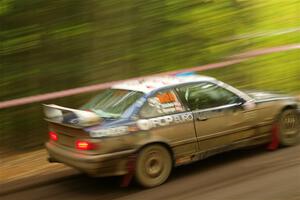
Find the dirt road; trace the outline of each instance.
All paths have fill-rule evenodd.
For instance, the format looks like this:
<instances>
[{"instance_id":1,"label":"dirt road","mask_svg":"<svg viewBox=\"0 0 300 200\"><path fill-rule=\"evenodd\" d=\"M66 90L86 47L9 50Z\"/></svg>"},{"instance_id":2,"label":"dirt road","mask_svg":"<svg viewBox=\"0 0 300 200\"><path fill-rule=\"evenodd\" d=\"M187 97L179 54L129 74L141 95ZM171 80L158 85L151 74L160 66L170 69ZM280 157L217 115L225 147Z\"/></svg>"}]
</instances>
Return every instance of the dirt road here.
<instances>
[{"instance_id":1,"label":"dirt road","mask_svg":"<svg viewBox=\"0 0 300 200\"><path fill-rule=\"evenodd\" d=\"M16 191L0 196L1 200L30 199L41 199L45 200L58 199L70 200L85 199L97 199L108 200L112 199L129 200L149 200L147 199L180 200L200 199L203 200L300 200L300 145L294 147L284 148L271 152L266 150L262 147L252 149L236 151L218 155L208 159L186 166L184 166L174 169L172 175L166 184L160 186L152 189L144 190L133 184L126 188L119 188L120 179L118 177L108 178L90 178L84 175L75 173L70 177L64 179L63 175L59 179L48 184L35 185L34 187L26 188L26 182L35 181L31 179L25 179L22 183L25 189Z\"/></svg>"}]
</instances>

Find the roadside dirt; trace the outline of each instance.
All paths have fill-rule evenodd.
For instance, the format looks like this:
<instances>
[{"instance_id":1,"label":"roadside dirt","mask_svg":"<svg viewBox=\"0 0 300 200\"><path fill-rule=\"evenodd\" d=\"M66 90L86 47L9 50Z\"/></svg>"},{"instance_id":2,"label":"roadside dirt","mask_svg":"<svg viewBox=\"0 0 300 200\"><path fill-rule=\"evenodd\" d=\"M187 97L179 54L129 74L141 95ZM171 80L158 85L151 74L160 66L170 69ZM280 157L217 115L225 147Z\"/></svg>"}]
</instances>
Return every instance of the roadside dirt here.
<instances>
[{"instance_id":1,"label":"roadside dirt","mask_svg":"<svg viewBox=\"0 0 300 200\"><path fill-rule=\"evenodd\" d=\"M42 149L43 150L38 150L31 152L18 154L5 157L1 157L0 174L0 184L6 183L35 175L41 175L50 174L58 171L65 170L68 168L62 164L49 163L46 159L47 159L47 155L46 150Z\"/></svg>"}]
</instances>

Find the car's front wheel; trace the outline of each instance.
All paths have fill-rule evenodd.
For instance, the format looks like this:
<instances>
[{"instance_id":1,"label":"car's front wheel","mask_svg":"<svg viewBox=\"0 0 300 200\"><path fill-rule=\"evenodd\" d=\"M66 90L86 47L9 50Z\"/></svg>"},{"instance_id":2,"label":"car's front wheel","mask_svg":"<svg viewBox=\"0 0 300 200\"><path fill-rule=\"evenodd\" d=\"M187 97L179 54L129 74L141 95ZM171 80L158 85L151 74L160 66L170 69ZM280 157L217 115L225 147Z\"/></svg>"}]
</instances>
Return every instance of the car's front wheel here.
<instances>
[{"instance_id":1,"label":"car's front wheel","mask_svg":"<svg viewBox=\"0 0 300 200\"><path fill-rule=\"evenodd\" d=\"M286 109L280 114L278 122L279 136L279 140L281 145L284 146L290 146L294 145L299 141L300 125L299 115L295 109Z\"/></svg>"},{"instance_id":2,"label":"car's front wheel","mask_svg":"<svg viewBox=\"0 0 300 200\"><path fill-rule=\"evenodd\" d=\"M169 176L171 172L172 168L172 158L169 151L163 146L158 144L154 144L145 147L139 152L136 164L135 176L136 180L141 186L146 187L154 187L159 185L165 182Z\"/></svg>"}]
</instances>

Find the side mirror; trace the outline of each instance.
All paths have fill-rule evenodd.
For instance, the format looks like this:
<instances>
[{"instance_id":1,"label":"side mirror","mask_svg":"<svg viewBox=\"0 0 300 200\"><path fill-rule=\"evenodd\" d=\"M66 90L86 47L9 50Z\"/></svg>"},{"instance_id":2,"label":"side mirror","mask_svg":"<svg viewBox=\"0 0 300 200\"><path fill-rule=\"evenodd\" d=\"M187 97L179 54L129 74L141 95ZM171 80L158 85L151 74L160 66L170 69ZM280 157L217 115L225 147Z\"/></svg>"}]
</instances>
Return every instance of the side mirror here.
<instances>
[{"instance_id":1,"label":"side mirror","mask_svg":"<svg viewBox=\"0 0 300 200\"><path fill-rule=\"evenodd\" d=\"M250 100L245 102L242 104L242 107L246 110L250 110L256 107L256 104L254 100Z\"/></svg>"}]
</instances>

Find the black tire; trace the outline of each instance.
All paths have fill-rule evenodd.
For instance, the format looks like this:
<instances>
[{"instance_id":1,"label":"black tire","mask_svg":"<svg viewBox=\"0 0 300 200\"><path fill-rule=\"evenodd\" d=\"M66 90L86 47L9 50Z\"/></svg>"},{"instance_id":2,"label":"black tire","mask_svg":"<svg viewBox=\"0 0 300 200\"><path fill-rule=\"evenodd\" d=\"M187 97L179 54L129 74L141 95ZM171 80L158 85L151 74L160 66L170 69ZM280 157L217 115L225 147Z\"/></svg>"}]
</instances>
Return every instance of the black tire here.
<instances>
[{"instance_id":1,"label":"black tire","mask_svg":"<svg viewBox=\"0 0 300 200\"><path fill-rule=\"evenodd\" d=\"M296 109L285 109L280 115L278 120L279 136L280 145L283 146L292 146L298 143L299 141L300 125L300 121L299 116Z\"/></svg>"},{"instance_id":2,"label":"black tire","mask_svg":"<svg viewBox=\"0 0 300 200\"><path fill-rule=\"evenodd\" d=\"M160 185L165 182L168 178L171 172L173 166L172 165L172 158L169 152L164 146L158 144L154 144L145 147L139 152L136 163L135 176L136 181L142 186L146 188L154 187Z\"/></svg>"}]
</instances>

